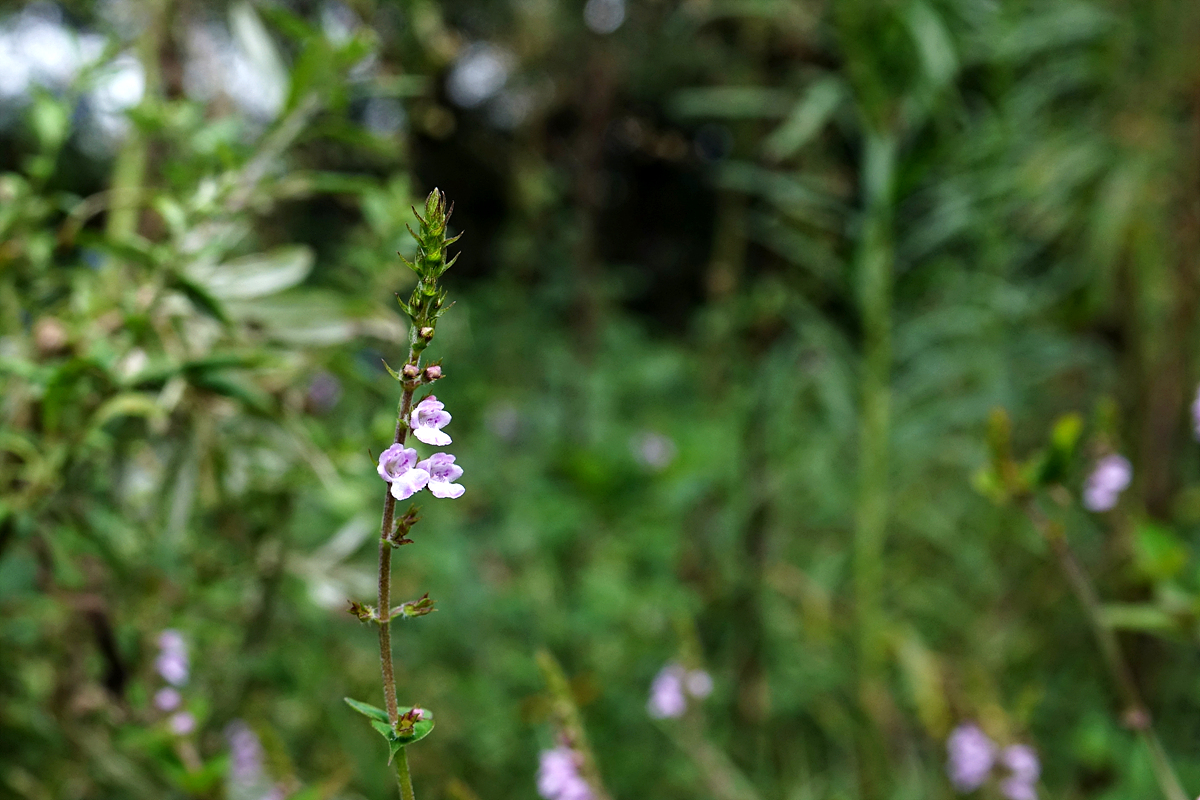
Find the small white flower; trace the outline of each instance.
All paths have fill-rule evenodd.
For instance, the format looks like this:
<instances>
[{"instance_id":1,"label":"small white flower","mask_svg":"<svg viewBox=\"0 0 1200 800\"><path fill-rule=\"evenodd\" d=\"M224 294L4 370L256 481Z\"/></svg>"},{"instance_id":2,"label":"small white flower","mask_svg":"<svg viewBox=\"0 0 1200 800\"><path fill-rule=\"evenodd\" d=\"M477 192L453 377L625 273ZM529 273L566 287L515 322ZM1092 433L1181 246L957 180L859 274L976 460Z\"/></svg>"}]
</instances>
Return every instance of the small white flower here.
<instances>
[{"instance_id":1,"label":"small white flower","mask_svg":"<svg viewBox=\"0 0 1200 800\"><path fill-rule=\"evenodd\" d=\"M394 444L381 454L377 469L378 475L390 484L390 492L396 500L405 500L426 486L430 478L429 472L417 465L417 454L414 448L405 448L399 444Z\"/></svg>"},{"instance_id":2,"label":"small white flower","mask_svg":"<svg viewBox=\"0 0 1200 800\"><path fill-rule=\"evenodd\" d=\"M416 438L426 444L437 446L444 446L450 444L452 440L450 436L440 430L452 420L451 414L444 411L444 404L437 400L436 396L430 395L422 400L413 410L410 419L410 425Z\"/></svg>"},{"instance_id":3,"label":"small white flower","mask_svg":"<svg viewBox=\"0 0 1200 800\"><path fill-rule=\"evenodd\" d=\"M455 456L447 453L435 453L429 458L417 464L417 471L424 471L428 476L427 480L429 491L437 498L456 498L462 495L466 489L462 486L453 482L463 475L463 469L455 464Z\"/></svg>"}]
</instances>

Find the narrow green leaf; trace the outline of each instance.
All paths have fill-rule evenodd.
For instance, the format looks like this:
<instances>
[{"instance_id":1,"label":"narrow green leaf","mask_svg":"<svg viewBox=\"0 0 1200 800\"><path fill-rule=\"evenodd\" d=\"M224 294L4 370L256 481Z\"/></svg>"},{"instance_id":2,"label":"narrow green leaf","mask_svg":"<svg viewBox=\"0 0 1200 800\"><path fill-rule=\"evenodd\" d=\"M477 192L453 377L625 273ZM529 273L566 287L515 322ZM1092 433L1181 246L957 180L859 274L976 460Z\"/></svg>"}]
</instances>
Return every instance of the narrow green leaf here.
<instances>
[{"instance_id":1,"label":"narrow green leaf","mask_svg":"<svg viewBox=\"0 0 1200 800\"><path fill-rule=\"evenodd\" d=\"M382 721L386 727L388 720L388 716L385 710L379 708L350 698L344 698L344 701L352 708L370 719Z\"/></svg>"}]
</instances>

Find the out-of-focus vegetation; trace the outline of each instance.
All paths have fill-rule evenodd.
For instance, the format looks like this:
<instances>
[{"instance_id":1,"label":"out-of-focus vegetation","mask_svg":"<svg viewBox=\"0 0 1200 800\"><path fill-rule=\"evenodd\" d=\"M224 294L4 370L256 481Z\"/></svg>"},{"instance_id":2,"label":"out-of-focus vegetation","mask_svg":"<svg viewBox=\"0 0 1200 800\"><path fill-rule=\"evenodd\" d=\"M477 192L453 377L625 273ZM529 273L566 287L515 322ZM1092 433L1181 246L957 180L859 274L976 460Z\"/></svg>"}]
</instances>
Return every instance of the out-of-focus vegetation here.
<instances>
[{"instance_id":1,"label":"out-of-focus vegetation","mask_svg":"<svg viewBox=\"0 0 1200 800\"><path fill-rule=\"evenodd\" d=\"M457 300L434 342L467 493L457 502L428 501L415 545L395 551L394 596L433 595L439 613L395 626L402 701L434 709L439 727L413 751L414 778L421 798L533 797L537 750L551 746L554 711L535 654L545 649L560 661L612 797L949 798L943 740L957 722L977 719L997 740L1031 742L1042 756L1045 796L1121 800L1159 796L1151 768L1083 614L1043 539L1021 510L993 505L983 473L989 414L1006 408L1018 454L1042 447L1062 414L1083 415L1082 441L1043 498L1089 573L1184 787L1199 792L1200 460L1187 410L1196 384L1200 277L1200 6L1186 0L840 0L831 4L781 0L237 3L117 0L8 7L0 23L0 798L227 797L227 725L241 719L262 739L269 775L297 798L383 797L395 792L378 741L341 698L380 699L375 636L344 611L348 599L371 599L381 486L371 458L390 442L397 392L380 359L402 359L405 330L392 293L409 291L409 206L436 184L455 202L463 257L444 280ZM645 713L649 681L672 658L708 669L716 683L702 716L655 723ZM184 701L199 727L181 739L154 706L156 636L178 629L192 652ZM1086 514L1075 500L1094 457L1115 450L1131 457L1135 482L1112 513Z\"/></svg>"}]
</instances>

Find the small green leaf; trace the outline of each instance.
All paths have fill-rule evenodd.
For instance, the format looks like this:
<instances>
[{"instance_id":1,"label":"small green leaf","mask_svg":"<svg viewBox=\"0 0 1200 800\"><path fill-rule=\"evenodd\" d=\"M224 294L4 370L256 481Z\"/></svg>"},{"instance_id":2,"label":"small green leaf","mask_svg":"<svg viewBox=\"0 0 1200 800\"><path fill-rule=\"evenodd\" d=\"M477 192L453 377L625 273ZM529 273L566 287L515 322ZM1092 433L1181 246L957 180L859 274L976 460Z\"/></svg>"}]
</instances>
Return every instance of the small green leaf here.
<instances>
[{"instance_id":1,"label":"small green leaf","mask_svg":"<svg viewBox=\"0 0 1200 800\"><path fill-rule=\"evenodd\" d=\"M388 365L386 361L383 361L383 365L391 377L397 381L401 381L401 377L398 372L394 370Z\"/></svg>"},{"instance_id":2,"label":"small green leaf","mask_svg":"<svg viewBox=\"0 0 1200 800\"><path fill-rule=\"evenodd\" d=\"M388 716L385 710L379 708L350 698L344 698L344 701L352 708L370 719L382 721L386 727L388 720Z\"/></svg>"},{"instance_id":3,"label":"small green leaf","mask_svg":"<svg viewBox=\"0 0 1200 800\"><path fill-rule=\"evenodd\" d=\"M389 750L389 756L388 763L390 764L395 755L403 745L387 723L373 720L369 723L384 737L388 744Z\"/></svg>"}]
</instances>

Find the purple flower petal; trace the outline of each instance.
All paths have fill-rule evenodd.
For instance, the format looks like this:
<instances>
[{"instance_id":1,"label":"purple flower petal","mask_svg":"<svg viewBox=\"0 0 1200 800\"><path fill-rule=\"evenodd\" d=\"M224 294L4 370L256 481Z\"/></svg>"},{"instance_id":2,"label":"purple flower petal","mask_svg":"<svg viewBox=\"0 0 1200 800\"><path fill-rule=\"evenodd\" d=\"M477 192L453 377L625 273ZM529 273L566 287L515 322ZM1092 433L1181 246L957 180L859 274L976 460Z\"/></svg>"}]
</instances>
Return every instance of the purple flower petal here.
<instances>
[{"instance_id":1,"label":"purple flower petal","mask_svg":"<svg viewBox=\"0 0 1200 800\"><path fill-rule=\"evenodd\" d=\"M650 695L647 704L647 713L654 719L679 718L686 710L687 702L684 693L684 682L686 674L682 667L674 663L669 663L658 673L651 684Z\"/></svg>"},{"instance_id":2,"label":"purple flower petal","mask_svg":"<svg viewBox=\"0 0 1200 800\"><path fill-rule=\"evenodd\" d=\"M1097 512L1108 511L1116 505L1120 494L1129 486L1132 478L1132 468L1130 462L1121 455L1111 454L1099 460L1085 483L1083 495L1084 506L1090 511Z\"/></svg>"},{"instance_id":3,"label":"purple flower petal","mask_svg":"<svg viewBox=\"0 0 1200 800\"><path fill-rule=\"evenodd\" d=\"M463 469L455 464L455 456L447 453L435 453L429 458L419 463L417 469L426 470L429 476L428 485L431 494L439 498L456 498L464 494L465 488L453 482L463 475Z\"/></svg>"},{"instance_id":4,"label":"purple flower petal","mask_svg":"<svg viewBox=\"0 0 1200 800\"><path fill-rule=\"evenodd\" d=\"M392 482L409 470L416 464L418 457L416 450L399 444L393 444L380 455L377 471L381 478L388 482Z\"/></svg>"},{"instance_id":5,"label":"purple flower petal","mask_svg":"<svg viewBox=\"0 0 1200 800\"><path fill-rule=\"evenodd\" d=\"M426 470L418 468L411 468L391 481L390 493L397 500L406 500L429 483L430 475Z\"/></svg>"},{"instance_id":6,"label":"purple flower petal","mask_svg":"<svg viewBox=\"0 0 1200 800\"><path fill-rule=\"evenodd\" d=\"M427 444L438 446L445 446L452 442L451 438L439 429L446 426L452 419L451 415L443 410L445 405L437 400L435 396L431 395L422 400L413 410L410 416L410 426L417 439Z\"/></svg>"}]
</instances>

